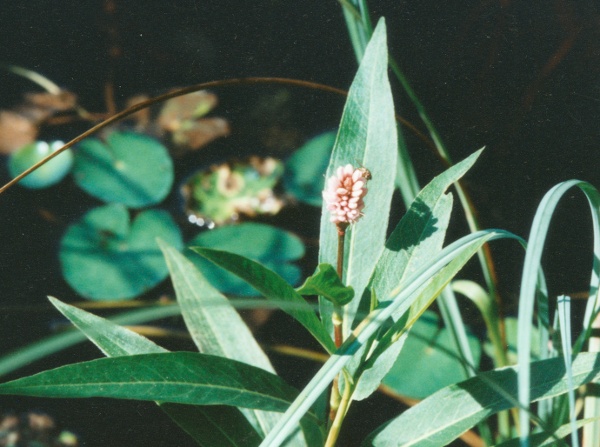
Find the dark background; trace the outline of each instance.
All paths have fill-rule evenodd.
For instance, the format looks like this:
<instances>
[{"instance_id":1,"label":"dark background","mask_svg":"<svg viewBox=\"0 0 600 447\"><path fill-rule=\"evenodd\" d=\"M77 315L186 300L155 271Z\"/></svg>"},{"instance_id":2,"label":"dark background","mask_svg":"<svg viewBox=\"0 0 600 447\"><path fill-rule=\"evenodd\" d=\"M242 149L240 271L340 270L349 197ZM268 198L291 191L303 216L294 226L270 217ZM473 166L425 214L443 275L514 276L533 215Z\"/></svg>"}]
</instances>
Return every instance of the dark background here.
<instances>
[{"instance_id":1,"label":"dark background","mask_svg":"<svg viewBox=\"0 0 600 447\"><path fill-rule=\"evenodd\" d=\"M557 182L577 177L598 186L600 78L600 3L593 1L370 1L373 19L386 16L390 49L440 132L454 160L459 160L484 145L487 150L465 180L484 227L504 228L526 237L536 208L544 193ZM105 2L35 0L27 2L4 2L0 9L0 61L34 69L78 95L86 109L101 112L105 108L103 90L105 81L112 75L119 107L131 95L143 92L155 95L173 87L221 79L254 76L276 76L315 81L347 90L357 68L339 5L335 0L266 1L116 1L114 14L105 13ZM47 293L68 301L78 299L57 275L56 244L68 221L91 205L67 182L54 189L33 193L17 187L0 197L0 306L9 309L1 313L2 354L48 333L52 312L40 319L8 308L24 305L44 306ZM1 398L0 410L42 407L50 410L67 426L81 430L88 445L183 445L175 430L149 405L135 403L121 407L101 401L83 401L58 404L39 400ZM545 265L552 294L585 291L591 261L589 213L582 195L575 192L564 201L553 225ZM261 149L257 135L247 133L253 122L247 118L261 96L278 92L276 87L219 88L220 104L215 114L231 119L234 135L207 151L229 150L239 154ZM335 95L304 89L289 89L287 124L293 122L298 142L337 125L344 101ZM514 243L500 243L492 247L508 314L514 311L523 253ZM444 168L427 146L405 129L410 151L422 185ZM0 107L8 108L19 102L23 93L34 88L27 81L2 72L0 76ZM92 349L77 348L17 374L96 355ZM423 130L417 115L392 75L398 113ZM59 224L50 224L39 215L41 207L58 213ZM92 429L79 423L83 414L95 419ZM460 223L451 228L452 238L465 232ZM117 46L118 56L110 59L108 49ZM461 211L455 211L455 221L461 222ZM74 135L86 127L69 129Z\"/></svg>"}]
</instances>

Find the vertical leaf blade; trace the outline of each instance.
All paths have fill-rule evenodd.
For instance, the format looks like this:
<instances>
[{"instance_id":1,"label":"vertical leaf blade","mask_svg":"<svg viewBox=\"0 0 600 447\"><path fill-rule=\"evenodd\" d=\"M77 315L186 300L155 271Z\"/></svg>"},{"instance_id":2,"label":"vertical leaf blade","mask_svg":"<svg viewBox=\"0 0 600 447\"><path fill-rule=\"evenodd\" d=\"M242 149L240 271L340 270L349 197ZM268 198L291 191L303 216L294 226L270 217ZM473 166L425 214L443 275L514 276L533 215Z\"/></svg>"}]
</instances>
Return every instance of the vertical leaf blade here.
<instances>
[{"instance_id":1,"label":"vertical leaf blade","mask_svg":"<svg viewBox=\"0 0 600 447\"><path fill-rule=\"evenodd\" d=\"M330 177L339 166L361 163L371 171L372 179L369 184L369 192L365 198L364 217L347 232L348 248L345 263L345 282L355 288L356 298L345 307L344 332L346 336L350 333L359 302L384 245L396 171L397 155L397 136L392 95L387 75L387 50L385 21L381 19L374 33L349 92L326 177ZM335 227L329 220L329 211L324 206L321 221L321 246L319 256L319 263L336 264L337 238ZM322 299L320 303L322 319L331 333L332 304Z\"/></svg>"}]
</instances>

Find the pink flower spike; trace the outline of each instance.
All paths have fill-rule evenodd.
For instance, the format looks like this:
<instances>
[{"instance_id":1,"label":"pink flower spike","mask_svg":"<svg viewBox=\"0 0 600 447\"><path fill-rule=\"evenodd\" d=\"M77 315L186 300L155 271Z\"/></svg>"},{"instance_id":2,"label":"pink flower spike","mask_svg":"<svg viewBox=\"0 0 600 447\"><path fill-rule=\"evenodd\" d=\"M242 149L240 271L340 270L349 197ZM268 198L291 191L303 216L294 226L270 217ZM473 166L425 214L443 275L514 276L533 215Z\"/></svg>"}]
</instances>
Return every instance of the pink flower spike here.
<instances>
[{"instance_id":1,"label":"pink flower spike","mask_svg":"<svg viewBox=\"0 0 600 447\"><path fill-rule=\"evenodd\" d=\"M367 192L366 184L370 176L365 175L368 171L364 168L355 168L350 164L336 168L335 174L327 180L326 187L322 194L325 201L326 207L331 213L330 221L336 224L342 223L347 225L357 222L363 214L364 203L363 199Z\"/></svg>"}]
</instances>

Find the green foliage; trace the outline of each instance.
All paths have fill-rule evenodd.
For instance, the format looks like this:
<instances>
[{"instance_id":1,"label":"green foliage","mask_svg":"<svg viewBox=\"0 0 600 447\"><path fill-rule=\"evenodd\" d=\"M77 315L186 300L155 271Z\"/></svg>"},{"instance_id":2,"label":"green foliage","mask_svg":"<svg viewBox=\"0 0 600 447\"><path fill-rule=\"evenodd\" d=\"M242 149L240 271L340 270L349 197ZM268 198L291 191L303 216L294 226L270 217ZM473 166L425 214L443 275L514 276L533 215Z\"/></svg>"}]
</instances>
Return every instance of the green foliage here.
<instances>
[{"instance_id":1,"label":"green foliage","mask_svg":"<svg viewBox=\"0 0 600 447\"><path fill-rule=\"evenodd\" d=\"M214 263L228 270L246 281L260 292L266 298L272 301L306 328L328 352L333 352L335 348L332 340L321 323L315 315L312 309L299 293L279 275L256 262L232 253L193 246L192 250Z\"/></svg>"},{"instance_id":2,"label":"green foliage","mask_svg":"<svg viewBox=\"0 0 600 447\"><path fill-rule=\"evenodd\" d=\"M96 300L131 299L154 286L164 279L168 273L162 254L156 244L155 237L161 237L179 248L183 246L180 231L166 211L150 210L139 213L131 223L128 211L124 206L117 204L109 204L90 211L78 222L70 226L61 241L59 255L63 274L68 283L83 296Z\"/></svg>"},{"instance_id":3,"label":"green foliage","mask_svg":"<svg viewBox=\"0 0 600 447\"><path fill-rule=\"evenodd\" d=\"M75 162L75 180L88 192L112 203L91 211L68 229L61 243L60 260L66 280L82 295L94 299L129 299L158 284L169 272L183 319L200 353L172 353L123 327L53 299L52 303L109 358L73 364L0 385L0 394L58 397L103 397L159 401L161 408L200 444L208 446L323 446L323 427L328 427L326 445L333 446L352 401L368 398L383 383L398 393L425 400L393 418L362 442L366 446L443 446L477 425L486 443L513 441L514 430L505 410L520 407L520 444L555 442L574 428L598 422L596 413L584 420L575 421L575 388L600 378L600 355L580 352L590 335L597 304L591 299L585 314L583 332L571 347L570 302L566 297L557 304L562 348L549 348L552 314L540 261L550 220L559 201L573 186L582 189L590 204L594 235L590 296L596 297L600 282L600 193L589 184L574 180L557 185L545 196L536 214L529 241L504 230L475 231L443 247L454 200L448 189L467 173L482 152L478 151L434 178L410 203L405 214L386 241L394 183L414 196L415 177L399 182L397 160L406 161L406 153L398 154L393 102L387 75L386 23L380 21L367 47L361 40L372 31L368 16L361 24L349 18L352 6L362 18L367 4L352 0L344 4L358 54L365 53L347 100L337 136L329 132L310 141L287 161L286 188L301 202L320 204L321 175L331 150L327 175L347 164L362 164L372 172L363 218L346 229L332 224L326 206L322 211L318 269L296 290L293 285L300 279L300 269L291 263L304 255L304 244L292 234L263 224L244 224L202 233L191 241L193 253L182 254L181 234L167 212L154 210L139 212L131 222L128 207L153 205L165 197L173 181L172 164L164 148L152 139L129 133L112 133L105 143L92 139L81 144ZM494 300L493 284L486 290L471 281L456 282L453 288L473 301L482 314L493 346L489 351L498 367L512 362L510 349L516 349L519 366L479 373L480 342L469 336L448 287L459 272L486 244L499 239L514 240L527 247L522 280L518 320L506 319L508 348L501 337L501 317ZM225 294L260 295L299 322L330 356L300 393L276 375L268 357ZM253 172L242 164L223 165L191 177L184 188L188 213L224 223L248 207L242 196L275 198L273 188L282 171L279 163L265 160L264 173L252 158ZM331 389L333 422L310 412ZM440 310L447 325L442 329L436 315L426 311L443 292ZM498 434L492 434L486 419L498 413ZM319 318L306 296L320 295ZM332 268L343 251L343 278ZM531 418L543 432L529 436ZM70 335L56 343L61 347L78 339ZM535 302L538 306L537 323L532 325ZM540 401L535 412L527 411L533 401ZM14 356L0 361L0 372ZM465 371L474 378L459 382ZM457 186L459 198L465 202L464 191Z\"/></svg>"},{"instance_id":4,"label":"green foliage","mask_svg":"<svg viewBox=\"0 0 600 447\"><path fill-rule=\"evenodd\" d=\"M181 189L185 202L186 212L197 219L207 219L215 224L220 225L237 220L240 215L252 216L263 214L276 214L282 208L282 202L275 196L274 189L283 173L283 165L280 161L270 157L263 160L257 157L252 157L246 162L235 162L212 166L208 169L203 169L191 175Z\"/></svg>"},{"instance_id":5,"label":"green foliage","mask_svg":"<svg viewBox=\"0 0 600 447\"><path fill-rule=\"evenodd\" d=\"M294 153L286 162L285 167L284 185L287 193L291 195L300 202L319 207L322 205L322 193L325 183L325 174L336 138L336 132L326 132L311 139L298 149Z\"/></svg>"},{"instance_id":6,"label":"green foliage","mask_svg":"<svg viewBox=\"0 0 600 447\"><path fill-rule=\"evenodd\" d=\"M489 372L481 373L474 378L445 388L432 395L417 405L391 421L368 438L362 445L367 446L443 446L455 439L466 430L485 418L500 411L514 407L517 401L517 368L510 367ZM532 385L530 389L532 402L567 393L566 374L563 359L549 359L531 363ZM573 362L574 385L578 386L589 381L597 380L600 376L600 354L582 353Z\"/></svg>"},{"instance_id":7,"label":"green foliage","mask_svg":"<svg viewBox=\"0 0 600 447\"><path fill-rule=\"evenodd\" d=\"M119 203L131 208L141 208L158 203L164 199L170 191L174 179L173 163L165 147L157 141L147 136L128 132L112 132L104 142L93 138L89 138L80 143L75 154L75 161L73 171L75 181L84 190L93 196L106 202Z\"/></svg>"},{"instance_id":8,"label":"green foliage","mask_svg":"<svg viewBox=\"0 0 600 447\"><path fill-rule=\"evenodd\" d=\"M319 264L314 274L307 279L302 286L296 290L302 295L320 295L335 304L341 306L348 304L354 298L354 289L350 286L345 286L342 282L334 268L328 264Z\"/></svg>"},{"instance_id":9,"label":"green foliage","mask_svg":"<svg viewBox=\"0 0 600 447\"><path fill-rule=\"evenodd\" d=\"M359 304L385 242L391 200L394 189L397 157L397 139L393 100L387 74L387 51L385 23L382 19L368 47L348 94L337 137L326 174L329 178L338 167L348 164L355 165L359 163L371 171L372 179L368 184L369 191L365 199L364 217L347 231L343 281L352 285L356 293L354 300L344 307L343 334L347 337L351 331ZM330 221L329 211L323 205L320 232L319 263L337 264L337 231ZM331 332L333 304L323 298L320 302L321 319Z\"/></svg>"},{"instance_id":10,"label":"green foliage","mask_svg":"<svg viewBox=\"0 0 600 447\"><path fill-rule=\"evenodd\" d=\"M261 440L258 435L235 408L224 406L210 406L200 407L188 405L156 402L160 407L184 430L197 441L200 446L250 446L255 445ZM138 334L109 321L51 298L52 304L94 343L106 356L111 357L140 354L169 352L144 337Z\"/></svg>"},{"instance_id":11,"label":"green foliage","mask_svg":"<svg viewBox=\"0 0 600 447\"><path fill-rule=\"evenodd\" d=\"M276 375L246 364L216 356L186 352L133 355L99 359L61 367L0 385L0 394L14 394L43 397L79 398L84 397L104 397L168 402L197 405L215 405L224 404L273 411L285 411L297 392Z\"/></svg>"},{"instance_id":12,"label":"green foliage","mask_svg":"<svg viewBox=\"0 0 600 447\"><path fill-rule=\"evenodd\" d=\"M39 189L51 186L61 181L70 171L73 164L73 151L67 150L39 168L19 182L22 186L33 189ZM10 174L13 178L17 176L44 158L57 150L64 145L61 141L56 141L50 144L42 141L38 141L27 145L12 153L8 161L8 167Z\"/></svg>"},{"instance_id":13,"label":"green foliage","mask_svg":"<svg viewBox=\"0 0 600 447\"><path fill-rule=\"evenodd\" d=\"M297 284L300 278L300 268L290 262L300 259L305 253L304 245L298 237L291 233L272 226L256 223L244 223L242 224L223 227L201 233L190 241L187 245L211 248L216 248L238 254L258 262L275 272L291 284ZM194 254L190 254L189 259L196 265L211 284L224 293L245 296L253 296L260 295L257 291L241 279L217 267L212 263Z\"/></svg>"}]
</instances>

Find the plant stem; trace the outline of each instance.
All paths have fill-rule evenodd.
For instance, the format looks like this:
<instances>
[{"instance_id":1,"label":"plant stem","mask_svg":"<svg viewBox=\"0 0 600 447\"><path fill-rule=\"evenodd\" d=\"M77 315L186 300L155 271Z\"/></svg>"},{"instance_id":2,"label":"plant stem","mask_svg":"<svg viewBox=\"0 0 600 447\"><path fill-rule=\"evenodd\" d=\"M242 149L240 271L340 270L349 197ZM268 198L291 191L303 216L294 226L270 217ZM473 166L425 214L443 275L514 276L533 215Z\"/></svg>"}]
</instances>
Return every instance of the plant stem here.
<instances>
[{"instance_id":1,"label":"plant stem","mask_svg":"<svg viewBox=\"0 0 600 447\"><path fill-rule=\"evenodd\" d=\"M337 274L343 282L344 253L345 234L348 223L338 223L336 226L338 236L337 259ZM343 342L343 334L342 330L343 322L343 306L334 303L334 306L332 316L332 321L334 329L334 340L336 348L339 348ZM338 409L340 405L339 382L339 374L333 380L330 398L330 407L329 418L331 423L334 424L337 419ZM333 424L331 428L333 429Z\"/></svg>"},{"instance_id":2,"label":"plant stem","mask_svg":"<svg viewBox=\"0 0 600 447\"><path fill-rule=\"evenodd\" d=\"M337 273L343 283L344 250L345 238L345 232L348 224L338 223L336 226L338 236L337 259ZM343 341L342 324L343 326L343 310L342 306L335 304L333 310L332 319L334 330L334 339L336 347L338 348L342 345Z\"/></svg>"},{"instance_id":3,"label":"plant stem","mask_svg":"<svg viewBox=\"0 0 600 447\"><path fill-rule=\"evenodd\" d=\"M351 398L353 390L353 386L350 379L345 372L345 381L344 392L334 419L329 431L325 446L326 447L333 447L338 439L342 424L351 403ZM338 383L337 377L334 383L337 389Z\"/></svg>"}]
</instances>

